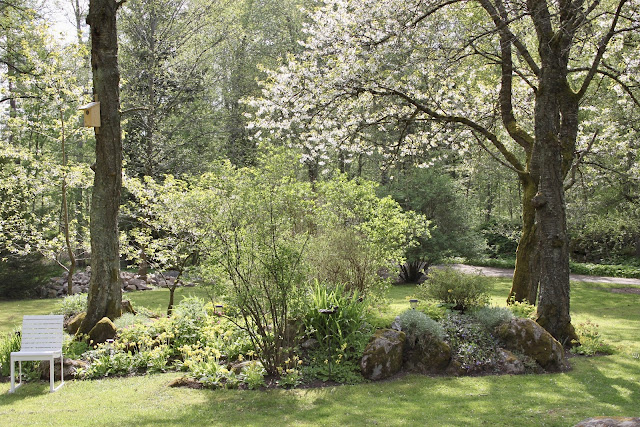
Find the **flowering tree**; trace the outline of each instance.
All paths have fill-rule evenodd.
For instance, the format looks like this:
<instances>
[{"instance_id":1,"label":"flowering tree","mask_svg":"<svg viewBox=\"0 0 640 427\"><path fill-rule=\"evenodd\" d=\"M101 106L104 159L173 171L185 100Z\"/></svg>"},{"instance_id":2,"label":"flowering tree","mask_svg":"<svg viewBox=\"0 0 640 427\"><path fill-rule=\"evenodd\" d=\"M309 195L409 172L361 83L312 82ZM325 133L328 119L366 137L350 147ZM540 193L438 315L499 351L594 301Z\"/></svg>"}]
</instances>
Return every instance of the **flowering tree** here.
<instances>
[{"instance_id":1,"label":"flowering tree","mask_svg":"<svg viewBox=\"0 0 640 427\"><path fill-rule=\"evenodd\" d=\"M601 79L611 80L627 94L635 93L631 68L637 66L632 49L624 43L639 25L638 1L624 0L602 2L534 0L519 2L508 0L420 0L411 2L330 0L312 13L304 52L270 75L265 87L265 99L253 100L261 136L300 139L310 157L329 156L332 150L362 152L382 144L408 154L423 146L454 142L463 149L468 142L481 145L500 163L515 173L523 187L523 231L518 250L512 293L518 299L536 300L539 283L538 322L564 343L575 337L569 313L569 257L564 192L565 180L582 161L588 148L598 141L598 134L580 122L580 110L597 104Z\"/></svg>"}]
</instances>

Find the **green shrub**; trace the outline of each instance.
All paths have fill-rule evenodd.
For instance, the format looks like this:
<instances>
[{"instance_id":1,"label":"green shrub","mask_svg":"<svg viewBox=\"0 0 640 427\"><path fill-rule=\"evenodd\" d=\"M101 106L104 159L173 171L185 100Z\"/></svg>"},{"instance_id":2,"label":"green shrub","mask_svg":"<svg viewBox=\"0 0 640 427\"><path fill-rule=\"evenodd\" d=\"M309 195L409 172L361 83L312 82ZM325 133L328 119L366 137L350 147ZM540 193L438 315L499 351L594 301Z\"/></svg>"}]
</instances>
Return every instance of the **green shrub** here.
<instances>
[{"instance_id":1,"label":"green shrub","mask_svg":"<svg viewBox=\"0 0 640 427\"><path fill-rule=\"evenodd\" d=\"M52 314L61 314L68 318L82 312L86 312L87 306L87 294L76 294L64 297L61 301L57 309Z\"/></svg>"},{"instance_id":2,"label":"green shrub","mask_svg":"<svg viewBox=\"0 0 640 427\"><path fill-rule=\"evenodd\" d=\"M512 295L508 302L508 307L515 316L521 318L525 318L534 319L536 315L536 306L531 304L526 300L520 302L516 301Z\"/></svg>"},{"instance_id":3,"label":"green shrub","mask_svg":"<svg viewBox=\"0 0 640 427\"><path fill-rule=\"evenodd\" d=\"M243 368L242 373L244 377L244 380L248 388L253 390L265 386L265 382L264 378L266 371L258 361L254 361Z\"/></svg>"},{"instance_id":4,"label":"green shrub","mask_svg":"<svg viewBox=\"0 0 640 427\"><path fill-rule=\"evenodd\" d=\"M209 318L204 300L196 297L187 297L180 301L180 303L174 307L171 319L172 338L176 347L189 344L195 344L203 339L203 329Z\"/></svg>"},{"instance_id":5,"label":"green shrub","mask_svg":"<svg viewBox=\"0 0 640 427\"><path fill-rule=\"evenodd\" d=\"M347 292L344 285L338 285L334 287L316 281L312 290L303 318L306 336L317 340L319 348L313 351L309 358L310 367L306 372L310 375L322 379L332 379L337 380L335 373L342 372L347 382L354 382L359 375L359 361L372 332L367 320L368 303L366 299L362 298L357 291L353 293ZM333 314L322 313L320 310L333 308L337 307ZM341 363L342 367L333 372L333 368ZM352 374L345 372L351 370Z\"/></svg>"},{"instance_id":6,"label":"green shrub","mask_svg":"<svg viewBox=\"0 0 640 427\"><path fill-rule=\"evenodd\" d=\"M495 341L483 326L470 316L455 314L449 314L443 319L442 324L452 351L452 359L458 362L467 373L472 373L485 372L493 369L498 359L497 347Z\"/></svg>"},{"instance_id":7,"label":"green shrub","mask_svg":"<svg viewBox=\"0 0 640 427\"><path fill-rule=\"evenodd\" d=\"M507 322L514 318L514 315L510 309L506 307L488 306L476 308L470 314L490 332L491 332L499 325Z\"/></svg>"},{"instance_id":8,"label":"green shrub","mask_svg":"<svg viewBox=\"0 0 640 427\"><path fill-rule=\"evenodd\" d=\"M15 351L19 351L21 346L21 337L18 329L17 329L1 337L0 338L0 376L10 376L10 353Z\"/></svg>"},{"instance_id":9,"label":"green shrub","mask_svg":"<svg viewBox=\"0 0 640 427\"><path fill-rule=\"evenodd\" d=\"M446 315L447 311L447 307L437 303L420 303L417 309L426 314L430 318L437 321L441 320Z\"/></svg>"},{"instance_id":10,"label":"green shrub","mask_svg":"<svg viewBox=\"0 0 640 427\"><path fill-rule=\"evenodd\" d=\"M437 322L429 317L421 311L409 309L399 315L401 329L409 336L416 338L428 334L440 339L444 339L445 334L441 325Z\"/></svg>"},{"instance_id":11,"label":"green shrub","mask_svg":"<svg viewBox=\"0 0 640 427\"><path fill-rule=\"evenodd\" d=\"M63 345L63 352L64 356L73 359L79 359L83 354L91 349L91 348L87 342L83 340L75 340L73 335L65 334Z\"/></svg>"},{"instance_id":12,"label":"green shrub","mask_svg":"<svg viewBox=\"0 0 640 427\"><path fill-rule=\"evenodd\" d=\"M628 278L640 278L640 268L629 265L605 264L598 264L582 263L570 262L571 273L577 274Z\"/></svg>"},{"instance_id":13,"label":"green shrub","mask_svg":"<svg viewBox=\"0 0 640 427\"><path fill-rule=\"evenodd\" d=\"M117 329L123 329L134 325L141 324L149 324L153 321L151 319L143 315L137 314L135 315L131 313L123 313L119 318L115 319L114 323Z\"/></svg>"},{"instance_id":14,"label":"green shrub","mask_svg":"<svg viewBox=\"0 0 640 427\"><path fill-rule=\"evenodd\" d=\"M440 269L431 269L425 282L418 287L416 292L419 297L438 301L446 305L455 310L459 310L463 312L470 308L485 305L489 299L490 282L484 275L465 275L448 267Z\"/></svg>"},{"instance_id":15,"label":"green shrub","mask_svg":"<svg viewBox=\"0 0 640 427\"><path fill-rule=\"evenodd\" d=\"M39 287L45 285L49 282L50 278L60 274L60 268L54 264L46 261L40 254L19 255L1 251L0 254L0 298L15 299L31 298L39 296Z\"/></svg>"},{"instance_id":16,"label":"green shrub","mask_svg":"<svg viewBox=\"0 0 640 427\"><path fill-rule=\"evenodd\" d=\"M576 325L576 332L579 338L579 344L571 349L572 353L590 356L597 354L613 354L614 352L613 348L608 344L604 342L598 331L598 325L588 320L586 322ZM578 344L575 340L573 344Z\"/></svg>"}]
</instances>

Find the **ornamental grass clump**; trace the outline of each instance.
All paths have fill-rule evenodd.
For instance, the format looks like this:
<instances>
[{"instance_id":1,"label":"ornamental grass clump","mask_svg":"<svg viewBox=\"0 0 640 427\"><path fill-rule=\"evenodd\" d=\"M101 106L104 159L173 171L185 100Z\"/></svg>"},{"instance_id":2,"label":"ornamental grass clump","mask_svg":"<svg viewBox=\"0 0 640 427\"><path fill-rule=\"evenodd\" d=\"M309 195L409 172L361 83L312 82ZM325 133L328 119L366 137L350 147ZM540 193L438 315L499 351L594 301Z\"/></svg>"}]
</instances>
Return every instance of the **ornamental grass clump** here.
<instances>
[{"instance_id":1,"label":"ornamental grass clump","mask_svg":"<svg viewBox=\"0 0 640 427\"><path fill-rule=\"evenodd\" d=\"M426 281L417 288L417 293L418 297L434 300L446 305L452 309L464 312L470 308L483 306L487 304L489 299L490 282L487 277L479 274L473 275L463 274L448 267L441 269L432 269L430 270Z\"/></svg>"}]
</instances>

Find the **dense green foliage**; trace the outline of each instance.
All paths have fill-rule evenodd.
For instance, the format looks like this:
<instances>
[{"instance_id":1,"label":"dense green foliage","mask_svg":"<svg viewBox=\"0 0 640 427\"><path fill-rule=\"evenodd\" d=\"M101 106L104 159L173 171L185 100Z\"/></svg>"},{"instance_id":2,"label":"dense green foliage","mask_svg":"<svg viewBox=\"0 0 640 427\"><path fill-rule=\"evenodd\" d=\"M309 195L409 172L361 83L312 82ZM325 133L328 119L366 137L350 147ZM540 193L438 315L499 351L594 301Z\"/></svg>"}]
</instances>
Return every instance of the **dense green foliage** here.
<instances>
[{"instance_id":1,"label":"dense green foliage","mask_svg":"<svg viewBox=\"0 0 640 427\"><path fill-rule=\"evenodd\" d=\"M8 376L10 373L10 353L16 351L20 351L21 342L21 338L18 330L6 334L0 335L0 376Z\"/></svg>"},{"instance_id":2,"label":"dense green foliage","mask_svg":"<svg viewBox=\"0 0 640 427\"><path fill-rule=\"evenodd\" d=\"M435 300L447 305L450 308L464 312L471 308L484 305L488 302L489 280L484 276L479 274L475 275L467 275L456 271L451 268L447 267L439 269L433 269L429 271L426 281L417 287L417 295L422 298Z\"/></svg>"},{"instance_id":3,"label":"dense green foliage","mask_svg":"<svg viewBox=\"0 0 640 427\"><path fill-rule=\"evenodd\" d=\"M416 339L426 334L442 340L445 335L442 326L437 322L419 310L410 309L405 311L399 315L399 318L401 330L407 334L409 341L415 342Z\"/></svg>"},{"instance_id":4,"label":"dense green foliage","mask_svg":"<svg viewBox=\"0 0 640 427\"><path fill-rule=\"evenodd\" d=\"M465 209L463 197L452 176L441 168L433 167L428 169L412 168L407 171L400 171L384 189L405 209L423 214L430 222L429 234L418 237L417 244L407 249L406 262L401 269L401 278L407 282L417 282L425 271L432 265L441 262L446 258L456 256L471 257L483 249L480 235L474 232L470 209Z\"/></svg>"},{"instance_id":5,"label":"dense green foliage","mask_svg":"<svg viewBox=\"0 0 640 427\"><path fill-rule=\"evenodd\" d=\"M501 324L509 321L514 318L514 314L509 307L486 306L475 309L469 314L487 329L488 332L492 333L497 326Z\"/></svg>"},{"instance_id":6,"label":"dense green foliage","mask_svg":"<svg viewBox=\"0 0 640 427\"><path fill-rule=\"evenodd\" d=\"M344 383L352 383L362 381L359 364L362 353L371 336L372 328L367 322L369 306L369 302L355 290L352 294L346 290L344 285L331 286L324 283L316 282L313 286L303 314L304 330L305 337L315 339L317 343L309 349L308 360L308 366L304 366L304 372L312 378L329 379Z\"/></svg>"}]
</instances>

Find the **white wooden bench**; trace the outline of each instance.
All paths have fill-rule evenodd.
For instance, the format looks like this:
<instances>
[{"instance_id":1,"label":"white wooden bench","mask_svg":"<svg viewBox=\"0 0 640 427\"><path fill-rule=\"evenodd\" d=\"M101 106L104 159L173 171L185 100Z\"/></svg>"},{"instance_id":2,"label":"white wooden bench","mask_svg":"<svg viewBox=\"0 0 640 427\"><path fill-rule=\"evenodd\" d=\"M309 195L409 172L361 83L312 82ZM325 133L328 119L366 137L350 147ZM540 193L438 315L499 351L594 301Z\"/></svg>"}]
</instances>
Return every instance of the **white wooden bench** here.
<instances>
[{"instance_id":1,"label":"white wooden bench","mask_svg":"<svg viewBox=\"0 0 640 427\"><path fill-rule=\"evenodd\" d=\"M63 371L63 357L62 353L63 335L63 322L64 316L60 315L24 315L23 322L21 340L21 349L17 352L11 352L10 357L11 369L11 381L9 393L13 393L22 383L22 361L39 361L48 360L50 364L50 392L56 391L64 384ZM61 384L56 388L54 388L54 359L60 358L61 376ZM15 385L15 364L16 360L19 364L19 383Z\"/></svg>"}]
</instances>

